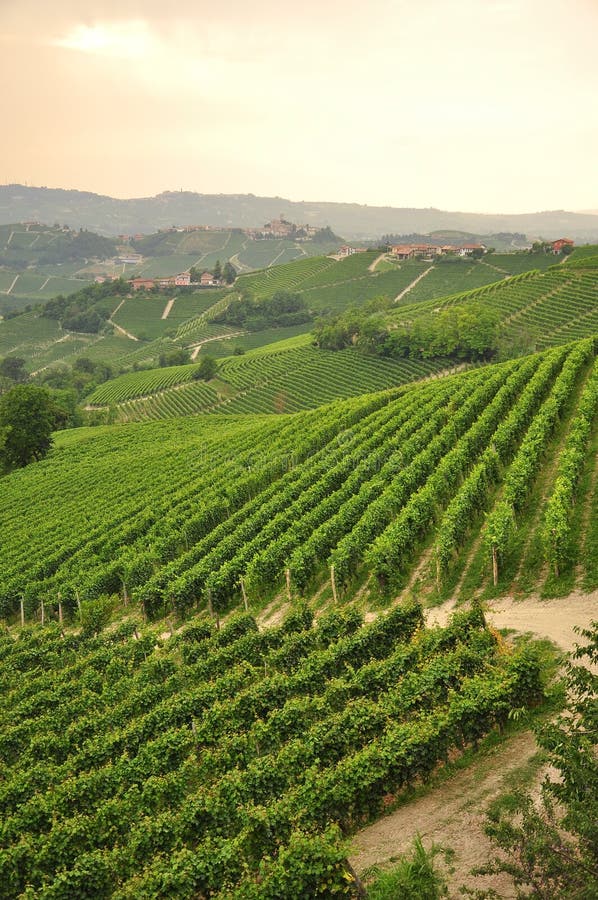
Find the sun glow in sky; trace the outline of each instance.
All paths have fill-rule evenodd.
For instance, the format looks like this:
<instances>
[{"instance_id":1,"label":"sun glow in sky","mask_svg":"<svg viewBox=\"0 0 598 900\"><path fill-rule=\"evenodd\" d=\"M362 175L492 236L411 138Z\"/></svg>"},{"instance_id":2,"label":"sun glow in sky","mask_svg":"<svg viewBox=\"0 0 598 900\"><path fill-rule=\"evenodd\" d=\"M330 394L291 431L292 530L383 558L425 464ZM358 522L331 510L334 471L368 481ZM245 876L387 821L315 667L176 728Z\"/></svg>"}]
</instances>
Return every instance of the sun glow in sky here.
<instances>
[{"instance_id":1,"label":"sun glow in sky","mask_svg":"<svg viewBox=\"0 0 598 900\"><path fill-rule=\"evenodd\" d=\"M55 40L55 46L85 52L102 54L124 58L140 58L148 54L151 50L152 40L147 24L143 22L130 22L119 24L112 24L76 25L64 36Z\"/></svg>"},{"instance_id":2,"label":"sun glow in sky","mask_svg":"<svg viewBox=\"0 0 598 900\"><path fill-rule=\"evenodd\" d=\"M593 0L413 0L303 0L299 8L273 0L230 0L224 5L205 0L180 0L170 7L161 0L2 0L0 7L0 110L7 137L2 148L0 181L77 188L124 197L150 195L179 187L211 193L251 193L305 199L497 212L598 208L598 119L596 115L598 4Z\"/></svg>"}]
</instances>

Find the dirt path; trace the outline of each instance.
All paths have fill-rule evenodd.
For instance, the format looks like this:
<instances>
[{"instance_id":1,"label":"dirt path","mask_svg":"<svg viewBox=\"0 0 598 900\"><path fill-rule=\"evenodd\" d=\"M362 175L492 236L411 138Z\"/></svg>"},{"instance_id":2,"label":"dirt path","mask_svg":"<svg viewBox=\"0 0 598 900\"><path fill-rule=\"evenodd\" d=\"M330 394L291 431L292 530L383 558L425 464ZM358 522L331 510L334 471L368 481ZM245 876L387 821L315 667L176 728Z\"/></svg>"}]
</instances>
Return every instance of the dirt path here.
<instances>
[{"instance_id":1,"label":"dirt path","mask_svg":"<svg viewBox=\"0 0 598 900\"><path fill-rule=\"evenodd\" d=\"M7 295L10 294L18 280L19 276L18 274L17 274L9 287L5 292Z\"/></svg>"},{"instance_id":2,"label":"dirt path","mask_svg":"<svg viewBox=\"0 0 598 900\"><path fill-rule=\"evenodd\" d=\"M213 336L202 340L193 346L193 351L191 355L191 360L194 361L203 345L210 342L231 338L245 334L247 332L241 331L231 333Z\"/></svg>"},{"instance_id":3,"label":"dirt path","mask_svg":"<svg viewBox=\"0 0 598 900\"><path fill-rule=\"evenodd\" d=\"M379 262L385 258L387 254L385 252L377 256L375 260L368 266L368 271L370 272L374 272Z\"/></svg>"},{"instance_id":4,"label":"dirt path","mask_svg":"<svg viewBox=\"0 0 598 900\"><path fill-rule=\"evenodd\" d=\"M111 320L108 320L116 330L128 338L134 341L138 342L139 338L130 333L120 326Z\"/></svg>"},{"instance_id":5,"label":"dirt path","mask_svg":"<svg viewBox=\"0 0 598 900\"><path fill-rule=\"evenodd\" d=\"M465 770L457 772L445 782L361 831L354 837L351 861L358 873L375 864L384 865L408 848L418 831L427 847L434 842L453 849L456 853L454 872L449 878L450 897L460 897L459 888L463 883L472 888L492 887L505 900L515 897L508 879L498 875L488 879L473 878L470 874L471 869L484 863L494 850L484 832L485 811L491 801L508 789L508 774L529 763L536 751L535 739L530 732L523 732L478 758ZM487 612L487 619L494 626L549 638L565 651L571 650L580 639L573 629L575 625L585 627L598 617L598 590L588 594L576 591L565 598L544 601L534 598L522 601L507 597L492 601ZM454 602L450 601L442 606L427 612L427 623L445 625L454 608Z\"/></svg>"},{"instance_id":6,"label":"dirt path","mask_svg":"<svg viewBox=\"0 0 598 900\"><path fill-rule=\"evenodd\" d=\"M524 600L516 600L512 597L508 596L489 601L486 614L488 621L497 628L511 628L522 633L530 632L537 636L548 638L564 651L570 651L579 639L573 629L577 625L585 627L594 619L598 619L598 590L588 594L577 590L566 597L546 600L535 597ZM428 624L445 625L456 606L452 600L439 607L428 610L426 615Z\"/></svg>"},{"instance_id":7,"label":"dirt path","mask_svg":"<svg viewBox=\"0 0 598 900\"><path fill-rule=\"evenodd\" d=\"M175 296L168 301L162 314L161 319L163 320L167 319L170 313L175 302Z\"/></svg>"},{"instance_id":8,"label":"dirt path","mask_svg":"<svg viewBox=\"0 0 598 900\"><path fill-rule=\"evenodd\" d=\"M431 265L418 276L402 291L395 297L393 302L396 303L400 301L404 296L414 288L416 284L424 278L435 266Z\"/></svg>"},{"instance_id":9,"label":"dirt path","mask_svg":"<svg viewBox=\"0 0 598 900\"><path fill-rule=\"evenodd\" d=\"M138 343L139 338L134 335L130 333L113 321L113 318L116 314L119 311L126 301L124 297L113 311L108 321L116 330L128 338Z\"/></svg>"},{"instance_id":10,"label":"dirt path","mask_svg":"<svg viewBox=\"0 0 598 900\"><path fill-rule=\"evenodd\" d=\"M450 877L450 896L457 898L461 883L472 887L492 886L504 900L516 897L507 878L478 879L469 875L471 869L486 862L493 852L490 842L483 830L483 809L505 789L505 775L534 755L536 747L533 735L527 731L516 736L467 769L456 773L450 780L360 832L354 840L351 862L358 873L373 865L382 865L409 849L415 834L420 833L426 848L435 843L455 850L454 872Z\"/></svg>"}]
</instances>

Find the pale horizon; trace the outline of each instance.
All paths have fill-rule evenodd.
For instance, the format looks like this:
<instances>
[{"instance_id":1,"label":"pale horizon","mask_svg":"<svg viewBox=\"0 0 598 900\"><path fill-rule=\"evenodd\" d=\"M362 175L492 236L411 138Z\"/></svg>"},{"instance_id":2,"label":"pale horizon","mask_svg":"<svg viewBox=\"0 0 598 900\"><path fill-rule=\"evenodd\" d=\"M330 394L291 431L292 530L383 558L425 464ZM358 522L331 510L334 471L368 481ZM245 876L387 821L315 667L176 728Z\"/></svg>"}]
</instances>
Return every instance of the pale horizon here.
<instances>
[{"instance_id":1,"label":"pale horizon","mask_svg":"<svg viewBox=\"0 0 598 900\"><path fill-rule=\"evenodd\" d=\"M58 0L50 7L33 0L6 0L0 7L0 70L6 89L0 101L6 131L0 166L0 183L89 191L126 200L181 190L209 194L248 194L309 202L334 202L498 214L529 213L552 210L585 211L598 209L598 121L595 113L598 73L594 43L598 28L598 7L592 0L571 0L564 14L555 0L453 0L424 0L416 6L403 0L373 0L367 7L353 2L304 2L298 11L267 0L247 5L234 0L221 10L212 4L180 2L172 13L155 0L100 0L92 3Z\"/></svg>"}]
</instances>

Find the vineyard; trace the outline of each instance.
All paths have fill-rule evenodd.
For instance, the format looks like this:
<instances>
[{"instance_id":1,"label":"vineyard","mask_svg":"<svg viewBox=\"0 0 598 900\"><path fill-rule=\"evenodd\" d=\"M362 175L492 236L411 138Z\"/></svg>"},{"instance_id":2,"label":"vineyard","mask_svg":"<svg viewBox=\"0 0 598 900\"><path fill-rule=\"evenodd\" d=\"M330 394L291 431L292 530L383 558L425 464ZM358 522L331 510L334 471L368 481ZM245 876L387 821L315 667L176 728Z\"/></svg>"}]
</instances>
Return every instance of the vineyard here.
<instances>
[{"instance_id":1,"label":"vineyard","mask_svg":"<svg viewBox=\"0 0 598 900\"><path fill-rule=\"evenodd\" d=\"M328 581L332 565L336 591L347 598L366 579L384 597L399 593L420 561L428 554L440 588L462 564L471 536L480 531L485 513L498 524L496 541L489 526L483 530L486 552L474 588L486 582L490 560L508 558L508 523L524 516L534 484L559 428L574 464L560 465L554 488L565 477L576 483L589 464L587 449L595 438L596 381L593 342L585 341L507 363L348 400L290 416L259 417L213 416L99 431L92 441L70 444L41 463L6 479L0 505L2 531L0 609L5 616L17 611L22 597L26 616L39 615L40 598L54 610L59 594L65 609L75 610L77 599L116 593L139 604L150 618L174 611L182 615L201 605L222 611L242 602L243 595L258 605L283 588L287 577L291 591L303 594ZM590 586L595 575L579 541L553 537L541 551L547 563L575 571ZM593 500L588 486L576 506L584 511ZM19 511L36 508L35 528ZM588 514L589 542L598 519ZM36 504L43 482L44 509ZM240 364L235 376L241 381L245 374Z\"/></svg>"},{"instance_id":2,"label":"vineyard","mask_svg":"<svg viewBox=\"0 0 598 900\"><path fill-rule=\"evenodd\" d=\"M451 366L450 361L443 359L424 361L379 359L361 356L349 350L339 352L321 351L307 345L294 349L229 358L223 361L217 378L206 385L189 384L198 366L187 366L125 375L96 389L89 399L90 404L108 405L117 404L117 421L130 422L204 412L233 414L244 413L283 413L312 408L336 399L389 388L435 375Z\"/></svg>"},{"instance_id":3,"label":"vineyard","mask_svg":"<svg viewBox=\"0 0 598 900\"><path fill-rule=\"evenodd\" d=\"M598 307L596 301L598 289L598 268L586 270L559 265L542 274L534 271L526 272L507 281L492 284L474 291L456 294L437 300L412 305L398 309L392 316L392 320L412 319L422 314L451 305L473 301L490 307L502 315L501 332L503 338L515 341L522 333L530 336L539 349L590 335L598 331Z\"/></svg>"},{"instance_id":4,"label":"vineyard","mask_svg":"<svg viewBox=\"0 0 598 900\"><path fill-rule=\"evenodd\" d=\"M163 640L129 622L102 638L89 632L65 637L57 626L22 630L17 640L7 634L0 635L2 801L0 896L52 898L259 898L357 896L342 838L382 810L388 798L429 777L434 769L493 729L505 726L511 709L535 703L543 696L538 660L530 649L511 652L486 627L478 609L456 615L446 628L424 629L421 608L412 602L365 626L352 608L322 616L315 625L309 608L300 605L277 627L260 631L250 615L235 616L219 631L202 618L189 623L178 636Z\"/></svg>"}]
</instances>

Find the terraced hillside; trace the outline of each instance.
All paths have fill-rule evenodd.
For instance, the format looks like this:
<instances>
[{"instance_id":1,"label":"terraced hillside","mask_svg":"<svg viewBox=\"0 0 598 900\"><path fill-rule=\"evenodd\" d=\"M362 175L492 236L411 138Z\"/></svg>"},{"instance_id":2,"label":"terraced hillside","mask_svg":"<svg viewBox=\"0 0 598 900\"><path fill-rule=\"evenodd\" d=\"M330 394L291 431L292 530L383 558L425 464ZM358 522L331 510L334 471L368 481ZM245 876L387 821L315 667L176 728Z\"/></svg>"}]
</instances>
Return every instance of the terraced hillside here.
<instances>
[{"instance_id":1,"label":"terraced hillside","mask_svg":"<svg viewBox=\"0 0 598 900\"><path fill-rule=\"evenodd\" d=\"M210 348L211 354L224 358L237 349L248 350L311 330L310 323L279 332L251 332L222 326L218 332L210 329L210 322L231 300L247 294L264 299L279 290L298 292L314 315L337 312L383 297L402 306L496 282L532 266L546 267L553 259L545 254L494 254L483 260L459 260L432 264L416 260L398 263L370 250L341 260L322 255L306 256L285 264L277 263L254 273L241 275L231 289L202 290L187 294L118 296L103 298L98 307L112 310L111 324L96 336L59 330L36 311L0 323L0 353L24 356L30 372L61 364L71 364L79 355L121 365L156 365L161 354L173 348L195 349L208 337L215 340ZM162 249L166 255L150 259L139 268L148 275L147 265L156 264L163 275L186 267L189 262L205 266L218 251L216 243L239 237L232 232L193 232L187 235L176 232L147 237L149 253L154 238L173 245ZM78 270L75 263L63 272L75 281L63 282L58 269L14 273L0 269L0 311L2 307L2 291L8 291L18 274L18 284L34 292L17 298L14 289L6 296L6 308L20 309L29 304L80 288L92 276L94 267ZM183 246L200 255L176 253ZM128 277L134 271L126 265L124 274ZM251 241L270 246L273 241Z\"/></svg>"},{"instance_id":2,"label":"terraced hillside","mask_svg":"<svg viewBox=\"0 0 598 900\"><path fill-rule=\"evenodd\" d=\"M421 608L411 603L365 627L354 609L322 617L315 626L308 608L299 607L278 627L260 631L248 614L231 620L221 631L200 619L166 642L129 622L103 638L85 634L65 637L57 626L0 636L0 658L3 777L0 789L3 812L0 897L207 897L250 899L357 895L341 837L384 808L385 798L428 776L438 764L507 722L509 710L535 703L542 695L539 665L532 651L506 652L477 611L456 616L446 628L423 629Z\"/></svg>"},{"instance_id":3,"label":"terraced hillside","mask_svg":"<svg viewBox=\"0 0 598 900\"><path fill-rule=\"evenodd\" d=\"M431 376L451 368L451 360L439 359L433 361L381 360L362 356L349 350L338 353L318 350L308 345L284 351L229 358L223 362L217 377L207 384L191 382L197 366L178 367L174 370L155 370L123 376L98 388L89 399L90 406L115 405L116 421L129 422L208 412L213 413L285 413L316 407L332 400L396 386Z\"/></svg>"},{"instance_id":4,"label":"terraced hillside","mask_svg":"<svg viewBox=\"0 0 598 900\"><path fill-rule=\"evenodd\" d=\"M565 342L598 332L598 268L580 268L561 265L550 269L544 273L527 272L501 283L496 283L472 292L460 293L425 303L411 305L388 315L391 321L411 320L436 309L471 301L498 311L501 317L501 332L504 338L511 338L515 343L524 331L538 348Z\"/></svg>"},{"instance_id":5,"label":"terraced hillside","mask_svg":"<svg viewBox=\"0 0 598 900\"><path fill-rule=\"evenodd\" d=\"M270 329L262 338L258 332L252 345L249 336L237 335L229 338L217 330L233 332L224 326L208 325L200 315L195 326L180 325L178 333L196 342L209 341L204 352L224 353L227 344L243 348L259 348L262 340L266 343L261 351L223 360L217 378L205 389L189 383L194 368L182 369L179 382L156 392L160 374L148 373L146 386L143 374L136 375L132 382L127 375L94 393L88 400L93 405L116 404L115 421L125 422L204 412L290 412L315 406L333 399L398 385L456 368L456 361L446 358L416 359L392 359L361 355L352 349L329 351L313 348L301 325L288 330L295 338L268 348L266 341L278 338L278 329ZM500 317L499 332L506 354L511 348L520 353L521 347L542 349L598 333L598 268L552 266L546 273L525 273L477 290L455 294L436 300L404 305L385 313L390 326L416 321L419 316L462 303L479 304L497 311ZM295 264L295 279L305 276L309 279L330 273L330 267L321 268L321 261L313 260L309 264L320 268L310 275L305 263ZM356 264L350 259L333 265ZM142 349L127 358L133 362Z\"/></svg>"},{"instance_id":6,"label":"terraced hillside","mask_svg":"<svg viewBox=\"0 0 598 900\"><path fill-rule=\"evenodd\" d=\"M548 579L548 562L560 579L565 573L595 585L595 554L584 552L583 540L595 548L597 526L594 459L586 454L595 437L596 372L591 340L503 364L342 402L287 417L207 417L106 429L56 451L47 460L4 479L1 501L0 609L6 614L17 609L23 594L28 616L39 608L40 597L74 608L77 597L94 597L107 592L133 597L150 616L176 609L180 614L206 602L220 610L241 602L241 578L250 601L258 604L285 584L285 569L294 591L304 592L328 580L333 564L337 591L348 596L365 580L385 597L404 589L427 561L433 561L439 590L462 568L470 540L480 533L482 514L490 509L496 532L486 529L478 568L471 568L469 591L485 585L493 550L498 584L511 554L511 525L526 513L538 474L544 472L540 510L566 479L558 529L541 531L542 510L533 531L546 535L535 570L538 584ZM575 466L561 465L560 454L575 449ZM35 521L24 519L21 510L36 507ZM530 547L517 546L515 555L525 556ZM574 518L588 525L571 530ZM43 486L44 507L35 505ZM569 500L581 491L574 508ZM513 578L507 564L504 577Z\"/></svg>"}]
</instances>

